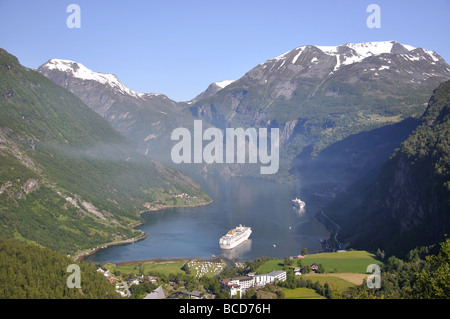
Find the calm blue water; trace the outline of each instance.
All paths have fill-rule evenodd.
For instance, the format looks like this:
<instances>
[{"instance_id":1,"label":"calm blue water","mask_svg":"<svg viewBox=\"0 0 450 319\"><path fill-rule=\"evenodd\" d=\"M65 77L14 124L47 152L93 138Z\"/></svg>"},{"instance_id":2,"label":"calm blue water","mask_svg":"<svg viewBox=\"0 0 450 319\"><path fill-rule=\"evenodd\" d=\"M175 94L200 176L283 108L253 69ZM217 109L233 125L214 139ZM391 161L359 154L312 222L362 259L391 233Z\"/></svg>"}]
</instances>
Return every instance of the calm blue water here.
<instances>
[{"instance_id":1,"label":"calm blue water","mask_svg":"<svg viewBox=\"0 0 450 319\"><path fill-rule=\"evenodd\" d=\"M89 257L88 260L102 262L116 262L162 258L210 258L214 255L243 260L263 256L282 257L300 254L301 249L306 247L310 253L322 251L319 240L329 236L325 228L313 215L320 209L320 203L308 198L307 194L301 194L295 191L294 187L266 181L236 177L208 176L198 181L213 199L213 203L206 206L189 208L174 208L142 214L146 223L139 228L149 235L145 240L130 244L108 247ZM239 224L252 227L252 234L247 242L231 250L221 250L218 244L219 238ZM305 210L294 209L291 200L297 196L306 201Z\"/></svg>"}]
</instances>

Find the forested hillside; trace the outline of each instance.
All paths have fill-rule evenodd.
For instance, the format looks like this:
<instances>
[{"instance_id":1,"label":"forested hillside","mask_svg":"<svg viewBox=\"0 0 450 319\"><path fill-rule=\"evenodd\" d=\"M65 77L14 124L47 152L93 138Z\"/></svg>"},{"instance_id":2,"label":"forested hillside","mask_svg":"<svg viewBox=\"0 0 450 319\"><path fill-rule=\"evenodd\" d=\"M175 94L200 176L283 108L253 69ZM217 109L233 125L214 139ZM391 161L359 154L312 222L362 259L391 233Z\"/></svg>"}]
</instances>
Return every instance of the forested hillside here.
<instances>
[{"instance_id":1,"label":"forested hillside","mask_svg":"<svg viewBox=\"0 0 450 319\"><path fill-rule=\"evenodd\" d=\"M104 276L97 272L93 265L83 262L76 262L80 267L81 288L69 288L66 281L73 271L67 271L68 266L74 264L73 260L50 249L33 244L26 244L17 240L0 238L0 299L84 299L120 298L112 284L108 282Z\"/></svg>"},{"instance_id":2,"label":"forested hillside","mask_svg":"<svg viewBox=\"0 0 450 319\"><path fill-rule=\"evenodd\" d=\"M136 145L113 129L110 124L71 93L52 82L37 72L23 67L15 57L0 48L0 236L34 241L55 250L70 254L99 245L143 236L142 232L132 228L142 221L138 213L149 209L168 206L204 204L211 200L193 180L180 172L162 165L136 152ZM173 196L178 193L186 193L197 196L197 202L183 203Z\"/></svg>"},{"instance_id":3,"label":"forested hillside","mask_svg":"<svg viewBox=\"0 0 450 319\"><path fill-rule=\"evenodd\" d=\"M430 245L442 240L444 235L450 231L450 80L441 84L434 92L417 128L413 132L394 153L384 165L376 182L367 186L362 182L354 186L353 190L329 207L328 211L335 220L342 226L340 235L352 242L355 247L370 249L382 248L392 253L401 253L405 254L408 250L421 245Z\"/></svg>"}]
</instances>

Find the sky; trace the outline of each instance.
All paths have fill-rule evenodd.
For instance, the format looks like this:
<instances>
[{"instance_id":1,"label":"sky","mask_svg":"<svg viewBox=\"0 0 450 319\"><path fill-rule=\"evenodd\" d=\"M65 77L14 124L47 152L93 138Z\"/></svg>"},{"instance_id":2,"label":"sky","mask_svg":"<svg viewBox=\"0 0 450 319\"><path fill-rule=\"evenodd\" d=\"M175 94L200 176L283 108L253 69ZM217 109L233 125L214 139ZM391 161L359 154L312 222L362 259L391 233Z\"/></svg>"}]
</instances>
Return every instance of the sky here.
<instances>
[{"instance_id":1,"label":"sky","mask_svg":"<svg viewBox=\"0 0 450 319\"><path fill-rule=\"evenodd\" d=\"M130 1L108 0L0 0L0 47L17 57L22 65L34 69L53 58L72 60L81 63L93 71L115 74L124 85L135 91L143 93L161 93L176 101L188 101L206 89L211 82L238 79L255 66L292 49L305 45L335 45L375 41L397 41L401 43L433 50L450 63L450 25L448 21L450 10L450 0L406 1L357 0L323 1L282 0L275 1L233 0L220 1L180 0L134 0ZM375 12L366 10L370 4L376 4L380 10L379 28L368 28L367 19ZM70 4L77 4L80 11L79 20L72 20L74 11L67 9ZM79 28L70 28L67 23L68 18L72 21L80 21Z\"/></svg>"}]
</instances>

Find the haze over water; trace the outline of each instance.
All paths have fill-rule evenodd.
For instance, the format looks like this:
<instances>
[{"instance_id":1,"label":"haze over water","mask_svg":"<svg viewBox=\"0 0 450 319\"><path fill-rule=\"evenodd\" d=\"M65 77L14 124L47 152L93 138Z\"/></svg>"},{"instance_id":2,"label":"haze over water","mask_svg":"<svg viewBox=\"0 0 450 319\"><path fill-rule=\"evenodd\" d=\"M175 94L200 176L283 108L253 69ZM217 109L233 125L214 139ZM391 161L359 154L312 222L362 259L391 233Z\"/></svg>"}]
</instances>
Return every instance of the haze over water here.
<instances>
[{"instance_id":1,"label":"haze over water","mask_svg":"<svg viewBox=\"0 0 450 319\"><path fill-rule=\"evenodd\" d=\"M172 208L144 213L145 224L139 228L149 236L145 239L134 243L106 248L87 258L91 261L106 262L116 262L162 258L210 258L214 255L243 260L264 256L279 257L299 255L302 248L307 248L310 253L321 252L322 248L319 239L330 237L325 228L314 216L320 208L320 203L309 198L307 194L299 194L293 186L241 177L226 177L215 175L209 175L198 181L214 201L206 206L187 208ZM221 236L239 224L252 227L252 234L247 242L231 250L221 250L218 243ZM291 200L297 196L306 202L306 207L302 210L293 207Z\"/></svg>"}]
</instances>

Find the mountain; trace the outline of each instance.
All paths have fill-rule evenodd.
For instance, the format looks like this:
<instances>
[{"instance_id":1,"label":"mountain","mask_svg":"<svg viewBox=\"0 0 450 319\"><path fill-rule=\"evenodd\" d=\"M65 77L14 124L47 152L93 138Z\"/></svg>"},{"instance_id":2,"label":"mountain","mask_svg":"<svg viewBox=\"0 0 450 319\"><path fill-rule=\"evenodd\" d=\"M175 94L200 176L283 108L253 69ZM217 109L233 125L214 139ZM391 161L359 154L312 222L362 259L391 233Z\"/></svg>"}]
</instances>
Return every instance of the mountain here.
<instances>
[{"instance_id":1,"label":"mountain","mask_svg":"<svg viewBox=\"0 0 450 319\"><path fill-rule=\"evenodd\" d=\"M193 115L219 127L280 127L280 168L285 171L297 174L303 186L309 183L296 159L301 153L303 158L312 161L327 147L352 135L370 131L414 117L419 118L425 110L426 103L434 88L444 81L450 78L450 66L436 53L426 49L416 48L393 41L329 46L301 46L258 65L243 76L212 96L195 102L189 107Z\"/></svg>"},{"instance_id":2,"label":"mountain","mask_svg":"<svg viewBox=\"0 0 450 319\"><path fill-rule=\"evenodd\" d=\"M156 159L160 153L161 139L168 137L170 141L170 132L166 131L168 127L177 127L179 122L177 118L183 109L180 105L163 94L145 93L138 93L129 89L122 84L114 74L110 74L95 72L87 68L82 64L67 60L51 59L36 70L54 82L78 96L83 102L109 122L118 131L129 138L138 142L138 148L141 153L147 154L150 152Z\"/></svg>"},{"instance_id":3,"label":"mountain","mask_svg":"<svg viewBox=\"0 0 450 319\"><path fill-rule=\"evenodd\" d=\"M340 236L351 242L354 247L364 247L368 249L382 248L390 253L400 254L417 246L428 245L441 241L450 229L450 81L446 81L435 90L417 127L392 155L383 166L375 182L365 185L361 182L353 187L351 192L328 208L329 213L341 226Z\"/></svg>"},{"instance_id":4,"label":"mountain","mask_svg":"<svg viewBox=\"0 0 450 319\"><path fill-rule=\"evenodd\" d=\"M132 227L142 222L138 212L165 206L187 205L173 196L178 193L188 193L197 196L196 204L209 202L209 198L194 181L182 173L149 159L136 151L136 144L114 130L108 122L82 102L79 98L35 71L22 66L16 58L0 48L0 204L0 236L35 242L65 253L70 253L108 243L130 240L145 235ZM104 77L105 83L114 83L114 77Z\"/></svg>"},{"instance_id":5,"label":"mountain","mask_svg":"<svg viewBox=\"0 0 450 319\"><path fill-rule=\"evenodd\" d=\"M375 42L334 46L302 46L260 64L210 98L196 102L191 108L193 112L211 120L215 112L219 113L224 122L215 124L219 126L230 125L257 126L278 125L284 128L284 141L288 141L296 130L315 135L337 135L348 135L344 126L349 124L358 127L351 131L357 131L368 124L372 124L369 119L392 117L396 121L413 115L420 116L425 108L424 104L435 87L450 77L450 66L435 52L392 42Z\"/></svg>"},{"instance_id":6,"label":"mountain","mask_svg":"<svg viewBox=\"0 0 450 319\"><path fill-rule=\"evenodd\" d=\"M124 89L111 89L112 85L106 85L97 80L80 76L77 71L81 67L78 63L70 62L67 67L53 65L68 64L59 60L51 60L39 67L38 71L81 98L85 103L107 119L117 130L138 143L139 151L171 165L170 151L174 142L170 140L172 130L178 127L186 127L192 131L193 119L203 119L204 127L211 126L223 129L227 127L264 127L280 129L280 169L275 178L284 178L296 174L303 186L311 182L306 180L299 159L311 162L327 147L352 135L370 131L400 122L412 117L418 118L423 114L428 99L434 88L450 77L450 66L435 52L390 41L328 46L304 45L259 64L238 80L212 83L206 90L190 101L177 103L162 96L143 99ZM259 175L259 165L220 164L216 165L204 165L203 169L234 174ZM393 151L392 147L384 152L388 154ZM367 161L368 157L362 157L360 161Z\"/></svg>"},{"instance_id":7,"label":"mountain","mask_svg":"<svg viewBox=\"0 0 450 319\"><path fill-rule=\"evenodd\" d=\"M192 104L202 99L207 98L212 96L227 86L234 82L234 80L223 80L225 81L214 82L209 85L207 89L188 102L186 103L191 104Z\"/></svg>"},{"instance_id":8,"label":"mountain","mask_svg":"<svg viewBox=\"0 0 450 319\"><path fill-rule=\"evenodd\" d=\"M324 109L323 104L329 105L333 113L342 113L350 111L355 103L368 102L372 108L366 111L377 111L383 115L387 108L399 104L398 98L404 99L416 90L424 91L424 87L434 87L450 76L450 67L436 52L412 47L392 41L390 42L376 42L335 46L302 46L260 64L216 94L213 99L197 102L196 108L206 108L208 103L213 104L216 110L221 113L228 124L238 119L241 123L254 126L258 124L267 125L268 121L275 120L279 123L285 123L296 119L300 116L314 116L317 111ZM402 114L415 114L414 99L403 104ZM380 95L377 100L372 96L376 93Z\"/></svg>"}]
</instances>

